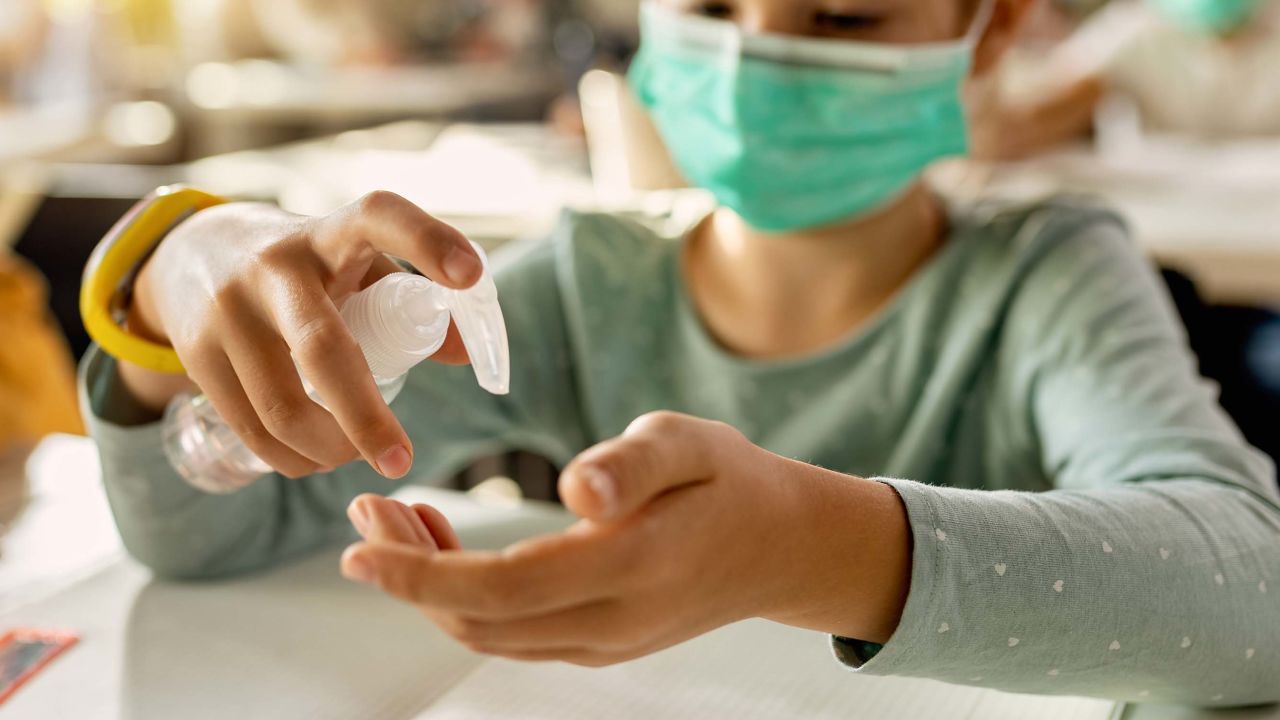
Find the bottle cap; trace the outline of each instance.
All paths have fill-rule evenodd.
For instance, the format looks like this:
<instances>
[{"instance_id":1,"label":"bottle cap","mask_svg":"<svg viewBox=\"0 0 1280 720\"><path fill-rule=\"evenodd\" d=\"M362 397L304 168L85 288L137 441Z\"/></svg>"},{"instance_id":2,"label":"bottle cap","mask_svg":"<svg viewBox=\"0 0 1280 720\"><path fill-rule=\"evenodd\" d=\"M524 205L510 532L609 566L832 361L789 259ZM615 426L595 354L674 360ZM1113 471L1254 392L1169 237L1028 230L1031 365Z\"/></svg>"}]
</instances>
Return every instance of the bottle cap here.
<instances>
[{"instance_id":1,"label":"bottle cap","mask_svg":"<svg viewBox=\"0 0 1280 720\"><path fill-rule=\"evenodd\" d=\"M449 289L425 277L403 272L391 273L350 298L341 309L341 315L359 345L373 375L378 378L396 378L438 351L445 341L451 318L458 329L479 385L495 395L509 392L509 352L506 328L487 258L482 249L472 242L483 264L482 276L472 287L464 290Z\"/></svg>"},{"instance_id":2,"label":"bottle cap","mask_svg":"<svg viewBox=\"0 0 1280 720\"><path fill-rule=\"evenodd\" d=\"M483 388L493 394L508 394L510 382L510 370L508 338L503 315L486 253L472 240L472 246L482 262L483 269L481 277L472 287L462 290L454 290L440 286L441 294L458 329L467 352L478 383Z\"/></svg>"}]
</instances>

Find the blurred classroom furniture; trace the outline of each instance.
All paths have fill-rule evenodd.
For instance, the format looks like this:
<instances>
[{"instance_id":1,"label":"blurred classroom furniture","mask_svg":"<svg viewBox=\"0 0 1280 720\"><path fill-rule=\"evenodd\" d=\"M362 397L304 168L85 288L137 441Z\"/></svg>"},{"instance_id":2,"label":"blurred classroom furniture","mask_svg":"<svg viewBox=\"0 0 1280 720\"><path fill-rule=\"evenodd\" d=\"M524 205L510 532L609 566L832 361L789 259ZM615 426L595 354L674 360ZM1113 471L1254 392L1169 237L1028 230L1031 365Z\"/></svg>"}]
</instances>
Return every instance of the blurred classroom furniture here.
<instances>
[{"instance_id":1,"label":"blurred classroom furniture","mask_svg":"<svg viewBox=\"0 0 1280 720\"><path fill-rule=\"evenodd\" d=\"M28 462L31 502L0 540L0 626L60 627L81 633L81 641L18 691L0 711L7 717L73 717L83 720L228 717L432 718L429 707L483 661L447 638L410 607L338 577L336 546L294 563L246 577L188 583L160 582L122 553L99 479L95 447L85 438L50 436ZM749 663L769 667L770 649L802 666L806 702L819 702L823 695L868 692L883 680L907 705L939 691L969 703L956 702L956 717L1098 717L1098 703L1027 698L902 678L858 678L836 665L819 635L755 622L731 626L660 656L603 672L548 665L512 667L506 672L565 675L578 680L555 694L566 706L590 707L624 692L631 676L650 677L665 665L683 669L684 697L694 703L699 679L727 700L741 693L756 703L769 702L767 683L743 683L720 665L743 667L739 647L752 646ZM469 547L500 547L517 539L564 528L573 519L560 507L511 499L492 500L424 488L408 488L411 498L441 507ZM1122 717L1132 720L1280 720L1280 707L1224 711L1145 705L1128 707ZM684 716L716 716L672 704L657 682L642 688L647 703ZM637 705L614 702L615 717L645 717ZM896 697L864 710L895 718ZM688 659L712 658L697 671ZM977 708L1000 708L991 714L972 712Z\"/></svg>"},{"instance_id":2,"label":"blurred classroom furniture","mask_svg":"<svg viewBox=\"0 0 1280 720\"><path fill-rule=\"evenodd\" d=\"M393 67L302 67L269 60L253 59L230 63L210 62L195 66L184 81L193 157L200 157L278 142L282 136L316 136L356 127L364 127L408 117L427 118L516 116L537 117L561 84L557 68L544 63L451 62Z\"/></svg>"}]
</instances>

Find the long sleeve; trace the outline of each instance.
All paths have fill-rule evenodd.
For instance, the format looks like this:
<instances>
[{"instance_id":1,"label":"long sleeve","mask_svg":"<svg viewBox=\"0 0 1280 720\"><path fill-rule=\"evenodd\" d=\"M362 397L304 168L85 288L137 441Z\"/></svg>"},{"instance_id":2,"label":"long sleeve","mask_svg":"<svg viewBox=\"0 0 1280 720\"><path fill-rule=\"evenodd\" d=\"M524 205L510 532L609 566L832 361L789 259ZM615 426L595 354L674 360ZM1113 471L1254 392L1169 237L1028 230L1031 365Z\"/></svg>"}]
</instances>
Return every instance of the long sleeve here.
<instances>
[{"instance_id":1,"label":"long sleeve","mask_svg":"<svg viewBox=\"0 0 1280 720\"><path fill-rule=\"evenodd\" d=\"M1280 506L1272 463L1245 443L1215 402L1213 389L1198 377L1174 315L1150 268L1119 230L1107 225L1055 248L1028 274L1008 312L998 367L1009 423L1031 424L1043 472L1055 489L1040 493L943 488L902 480L886 480L901 494L909 515L914 545L911 588L899 628L887 644L864 664L857 643L836 639L836 657L866 673L913 675L1022 692L1089 695L1135 701L1235 705L1280 700Z\"/></svg>"},{"instance_id":2,"label":"long sleeve","mask_svg":"<svg viewBox=\"0 0 1280 720\"><path fill-rule=\"evenodd\" d=\"M128 398L117 380L114 361L95 348L86 356L81 368L82 405L90 432L97 443L108 497L127 550L162 577L207 577L241 572L269 565L351 533L344 511L350 500L362 492L390 493L400 485L378 475L360 460L329 473L294 481L272 474L233 494L210 495L190 487L172 470L162 452L160 423L131 424ZM526 449L563 464L585 446L553 265L553 249L546 243L529 243L495 255L496 277L508 327L512 362L512 392L506 397L493 396L479 389L469 367L448 367L426 362L411 371L406 387L391 405L414 443L415 463L411 478L430 482L446 477L478 457L508 449Z\"/></svg>"}]
</instances>

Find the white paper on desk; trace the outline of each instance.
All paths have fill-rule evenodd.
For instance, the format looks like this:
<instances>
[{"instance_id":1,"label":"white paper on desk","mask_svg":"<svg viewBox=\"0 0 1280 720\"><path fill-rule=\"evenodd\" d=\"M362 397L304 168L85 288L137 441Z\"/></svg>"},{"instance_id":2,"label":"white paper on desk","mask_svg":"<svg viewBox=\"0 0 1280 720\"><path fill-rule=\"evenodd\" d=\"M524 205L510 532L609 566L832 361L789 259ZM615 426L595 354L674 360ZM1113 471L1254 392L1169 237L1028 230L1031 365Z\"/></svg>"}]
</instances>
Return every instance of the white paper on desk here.
<instances>
[{"instance_id":1,"label":"white paper on desk","mask_svg":"<svg viewBox=\"0 0 1280 720\"><path fill-rule=\"evenodd\" d=\"M532 720L624 718L771 720L779 718L886 720L933 718L940 720L1108 720L1116 711L1116 703L1094 699L1019 695L917 679L855 675L837 665L821 635L757 620L733 625L647 658L603 669L582 668L561 663L520 663L493 659L481 665L430 706L417 720L463 720L516 717Z\"/></svg>"}]
</instances>

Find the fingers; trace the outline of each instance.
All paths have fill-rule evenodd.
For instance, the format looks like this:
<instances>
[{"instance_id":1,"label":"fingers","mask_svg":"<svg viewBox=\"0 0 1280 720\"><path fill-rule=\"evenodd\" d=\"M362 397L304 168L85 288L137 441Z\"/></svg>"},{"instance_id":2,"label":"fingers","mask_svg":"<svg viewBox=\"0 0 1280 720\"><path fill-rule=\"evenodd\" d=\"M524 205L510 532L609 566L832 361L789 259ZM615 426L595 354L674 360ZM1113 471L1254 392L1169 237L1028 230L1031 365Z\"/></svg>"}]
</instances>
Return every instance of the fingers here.
<instances>
[{"instance_id":1,"label":"fingers","mask_svg":"<svg viewBox=\"0 0 1280 720\"><path fill-rule=\"evenodd\" d=\"M432 620L454 638L475 651L491 654L518 651L562 650L570 648L590 648L610 651L623 650L642 643L648 639L643 623L628 617L621 602L605 600L537 616L497 621L470 618L450 613L427 613Z\"/></svg>"},{"instance_id":2,"label":"fingers","mask_svg":"<svg viewBox=\"0 0 1280 720\"><path fill-rule=\"evenodd\" d=\"M474 652L525 661L561 661L584 666L598 667L627 661L693 637L706 629L698 626L671 631L640 614L617 600L591 603L545 615L508 621L488 621L425 608L424 615L453 638Z\"/></svg>"},{"instance_id":3,"label":"fingers","mask_svg":"<svg viewBox=\"0 0 1280 720\"><path fill-rule=\"evenodd\" d=\"M387 275L397 272L403 272L405 269L389 257L383 254L377 254L361 281L360 285L360 289L366 288Z\"/></svg>"},{"instance_id":4,"label":"fingers","mask_svg":"<svg viewBox=\"0 0 1280 720\"><path fill-rule=\"evenodd\" d=\"M457 612L476 618L505 619L542 614L598 600L615 591L622 570L627 564L626 554L608 550L609 544L598 537L586 542L574 535L559 534L526 541L501 552L470 552L431 553L403 545L367 542L349 546L342 559L342 572L349 578L374 585L397 598L424 607Z\"/></svg>"},{"instance_id":5,"label":"fingers","mask_svg":"<svg viewBox=\"0 0 1280 720\"><path fill-rule=\"evenodd\" d=\"M437 545L429 528L414 510L395 500L371 494L363 494L352 501L348 507L348 516L356 528L368 542L402 543L437 550Z\"/></svg>"},{"instance_id":6,"label":"fingers","mask_svg":"<svg viewBox=\"0 0 1280 720\"><path fill-rule=\"evenodd\" d=\"M437 546L443 550L457 550L462 548L460 540L451 525L441 512L433 507L423 504L414 504L411 509L421 522L425 525Z\"/></svg>"},{"instance_id":7,"label":"fingers","mask_svg":"<svg viewBox=\"0 0 1280 720\"><path fill-rule=\"evenodd\" d=\"M249 313L239 313L236 322L227 323L223 331L223 344L233 368L262 424L273 437L321 466L333 468L348 462L358 455L331 414L307 396L288 348L272 327Z\"/></svg>"},{"instance_id":8,"label":"fingers","mask_svg":"<svg viewBox=\"0 0 1280 720\"><path fill-rule=\"evenodd\" d=\"M274 300L275 321L279 330L303 374L314 386L343 433L371 466L388 478L395 479L404 476L412 466L411 443L400 424L383 399L359 347L323 288L317 284L282 287ZM289 406L284 415L303 412L295 406Z\"/></svg>"},{"instance_id":9,"label":"fingers","mask_svg":"<svg viewBox=\"0 0 1280 720\"><path fill-rule=\"evenodd\" d=\"M470 360L456 325L451 321L445 341L441 347L431 358L435 362L452 365L461 365L468 364Z\"/></svg>"},{"instance_id":10,"label":"fingers","mask_svg":"<svg viewBox=\"0 0 1280 720\"><path fill-rule=\"evenodd\" d=\"M377 191L369 194L332 216L317 240L321 255L335 272L369 253L386 253L406 259L425 275L449 287L458 288L470 287L481 275L482 263L462 233L428 214L411 202L396 194L384 191Z\"/></svg>"},{"instance_id":11,"label":"fingers","mask_svg":"<svg viewBox=\"0 0 1280 720\"><path fill-rule=\"evenodd\" d=\"M254 454L286 477L297 478L309 475L320 468L315 462L293 450L272 436L262 424L256 411L246 395L234 370L225 356L220 353L201 353L199 358L191 361L184 357L183 361L192 380L196 382L226 424Z\"/></svg>"},{"instance_id":12,"label":"fingers","mask_svg":"<svg viewBox=\"0 0 1280 720\"><path fill-rule=\"evenodd\" d=\"M570 463L560 478L560 493L568 507L582 517L597 520L615 519L630 514L664 493L676 488L709 480L715 473L717 457L724 446L741 437L731 428L722 424L665 411L646 414L634 421L620 437L602 443L582 453Z\"/></svg>"}]
</instances>

